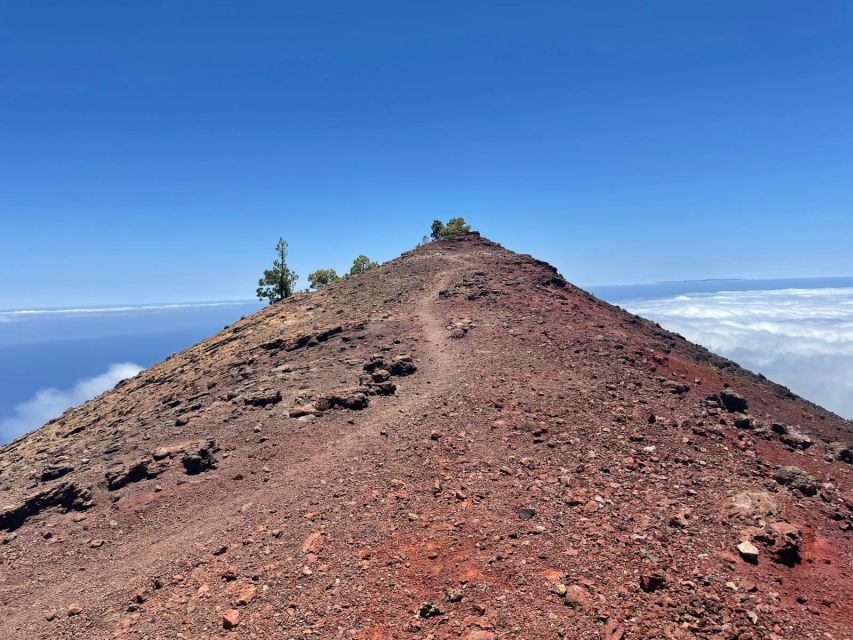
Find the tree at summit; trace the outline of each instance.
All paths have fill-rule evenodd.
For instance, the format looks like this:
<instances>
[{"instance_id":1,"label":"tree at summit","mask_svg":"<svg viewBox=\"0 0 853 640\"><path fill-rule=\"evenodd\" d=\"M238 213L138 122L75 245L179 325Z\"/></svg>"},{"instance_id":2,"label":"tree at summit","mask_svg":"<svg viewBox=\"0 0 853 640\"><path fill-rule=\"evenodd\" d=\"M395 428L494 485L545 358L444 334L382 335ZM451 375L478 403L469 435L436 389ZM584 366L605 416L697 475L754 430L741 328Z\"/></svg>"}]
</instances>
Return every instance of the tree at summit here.
<instances>
[{"instance_id":1,"label":"tree at summit","mask_svg":"<svg viewBox=\"0 0 853 640\"><path fill-rule=\"evenodd\" d=\"M470 225L466 223L463 217L456 217L448 220L446 224L437 219L432 222L431 229L431 238L434 240L449 236L467 233L471 231Z\"/></svg>"}]
</instances>

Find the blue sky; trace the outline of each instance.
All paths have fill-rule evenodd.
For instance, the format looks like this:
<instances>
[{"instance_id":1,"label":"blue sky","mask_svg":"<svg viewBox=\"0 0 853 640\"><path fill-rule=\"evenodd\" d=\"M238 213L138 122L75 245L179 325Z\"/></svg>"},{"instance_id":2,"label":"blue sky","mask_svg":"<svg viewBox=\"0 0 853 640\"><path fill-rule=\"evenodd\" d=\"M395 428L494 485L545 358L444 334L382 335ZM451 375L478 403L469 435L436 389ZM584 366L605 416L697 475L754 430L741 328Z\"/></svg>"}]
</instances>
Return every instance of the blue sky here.
<instances>
[{"instance_id":1,"label":"blue sky","mask_svg":"<svg viewBox=\"0 0 853 640\"><path fill-rule=\"evenodd\" d=\"M290 242L292 264L301 275L321 265L345 269L358 252L384 261L411 247L427 230L432 218L462 215L490 238L550 261L575 283L596 284L701 278L853 275L853 6L848 2L611 2L429 2L230 2L9 2L0 7L0 308L249 298L280 234Z\"/></svg>"}]
</instances>

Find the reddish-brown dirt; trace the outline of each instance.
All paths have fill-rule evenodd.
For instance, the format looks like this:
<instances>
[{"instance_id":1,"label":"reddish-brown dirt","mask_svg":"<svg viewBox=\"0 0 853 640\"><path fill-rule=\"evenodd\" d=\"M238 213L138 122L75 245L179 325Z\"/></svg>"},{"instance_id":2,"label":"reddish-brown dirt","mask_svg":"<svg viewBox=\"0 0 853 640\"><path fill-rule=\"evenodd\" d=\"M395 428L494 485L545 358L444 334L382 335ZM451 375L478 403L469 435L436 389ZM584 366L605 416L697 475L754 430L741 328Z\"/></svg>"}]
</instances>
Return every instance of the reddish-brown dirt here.
<instances>
[{"instance_id":1,"label":"reddish-brown dirt","mask_svg":"<svg viewBox=\"0 0 853 640\"><path fill-rule=\"evenodd\" d=\"M547 265L470 234L426 244L366 274L265 308L1 449L0 637L20 639L326 638L605 639L665 638L784 639L853 637L850 450L851 424L695 345L570 286ZM720 398L727 386L748 402Z\"/></svg>"}]
</instances>

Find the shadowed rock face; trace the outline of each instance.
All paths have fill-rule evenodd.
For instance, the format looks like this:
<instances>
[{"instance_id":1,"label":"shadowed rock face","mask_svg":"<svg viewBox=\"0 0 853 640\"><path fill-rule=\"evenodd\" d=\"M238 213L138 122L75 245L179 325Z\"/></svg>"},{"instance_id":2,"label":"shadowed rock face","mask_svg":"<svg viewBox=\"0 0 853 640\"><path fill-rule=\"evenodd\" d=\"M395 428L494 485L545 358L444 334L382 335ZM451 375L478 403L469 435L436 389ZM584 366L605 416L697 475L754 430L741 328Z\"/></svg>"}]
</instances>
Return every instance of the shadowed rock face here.
<instances>
[{"instance_id":1,"label":"shadowed rock face","mask_svg":"<svg viewBox=\"0 0 853 640\"><path fill-rule=\"evenodd\" d=\"M75 638L392 638L712 638L847 637L851 628L851 546L850 423L650 323L600 301L568 283L548 265L468 233L422 246L377 269L264 309L0 449L0 577L2 638Z\"/></svg>"}]
</instances>

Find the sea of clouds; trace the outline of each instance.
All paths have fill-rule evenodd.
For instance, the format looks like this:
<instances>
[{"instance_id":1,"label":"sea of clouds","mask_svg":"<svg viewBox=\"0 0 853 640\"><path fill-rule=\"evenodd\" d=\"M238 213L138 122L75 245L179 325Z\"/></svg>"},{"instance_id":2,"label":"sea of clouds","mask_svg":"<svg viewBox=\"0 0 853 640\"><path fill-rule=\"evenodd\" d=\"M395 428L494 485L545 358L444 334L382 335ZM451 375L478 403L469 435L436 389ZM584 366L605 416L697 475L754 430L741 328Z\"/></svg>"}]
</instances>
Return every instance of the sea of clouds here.
<instances>
[{"instance_id":1,"label":"sea of clouds","mask_svg":"<svg viewBox=\"0 0 853 640\"><path fill-rule=\"evenodd\" d=\"M794 392L847 418L853 418L853 288L823 288L819 289L784 289L760 291L737 291L678 295L666 298L626 302L621 305L632 312L651 319L695 342L746 367L788 387Z\"/></svg>"},{"instance_id":2,"label":"sea of clouds","mask_svg":"<svg viewBox=\"0 0 853 640\"><path fill-rule=\"evenodd\" d=\"M30 398L17 405L13 416L0 421L0 442L4 442L40 426L63 413L66 409L80 404L112 388L120 381L138 374L143 368L133 363L128 362L110 365L105 372L93 377L80 380L68 389L47 388L39 390Z\"/></svg>"},{"instance_id":3,"label":"sea of clouds","mask_svg":"<svg viewBox=\"0 0 853 640\"><path fill-rule=\"evenodd\" d=\"M177 310L219 307L229 307L245 305L248 301L224 301L220 302L174 303L139 305L105 306L56 308L17 309L9 310L0 310L0 322L9 322L15 319L40 316L98 315L118 313Z\"/></svg>"}]
</instances>

